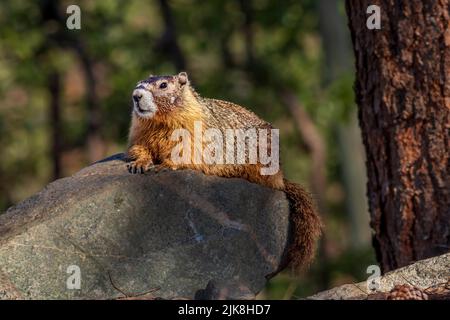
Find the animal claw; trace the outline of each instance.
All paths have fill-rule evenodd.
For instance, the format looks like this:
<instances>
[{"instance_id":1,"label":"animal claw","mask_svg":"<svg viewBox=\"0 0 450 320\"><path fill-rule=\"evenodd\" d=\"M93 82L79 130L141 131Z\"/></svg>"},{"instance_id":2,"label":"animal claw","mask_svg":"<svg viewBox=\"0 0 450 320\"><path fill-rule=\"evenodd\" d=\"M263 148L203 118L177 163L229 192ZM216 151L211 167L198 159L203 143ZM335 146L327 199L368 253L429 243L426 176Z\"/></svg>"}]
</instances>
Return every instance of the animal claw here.
<instances>
[{"instance_id":1,"label":"animal claw","mask_svg":"<svg viewBox=\"0 0 450 320\"><path fill-rule=\"evenodd\" d=\"M146 172L149 168L149 164L145 162L139 161L132 161L127 164L127 168L130 173L135 174L139 173L142 174Z\"/></svg>"}]
</instances>

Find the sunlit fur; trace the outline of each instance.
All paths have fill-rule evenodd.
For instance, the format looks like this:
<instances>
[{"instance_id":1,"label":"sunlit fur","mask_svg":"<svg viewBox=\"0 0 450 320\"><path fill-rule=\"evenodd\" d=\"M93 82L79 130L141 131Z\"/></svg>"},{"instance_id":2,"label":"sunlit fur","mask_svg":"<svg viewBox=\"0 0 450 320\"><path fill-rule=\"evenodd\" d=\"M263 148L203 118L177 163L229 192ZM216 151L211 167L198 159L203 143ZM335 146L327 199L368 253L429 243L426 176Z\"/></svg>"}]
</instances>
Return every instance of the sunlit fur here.
<instances>
[{"instance_id":1,"label":"sunlit fur","mask_svg":"<svg viewBox=\"0 0 450 320\"><path fill-rule=\"evenodd\" d=\"M174 76L151 77L139 84L151 93L153 101L156 106L156 112L150 117L143 117L137 112L133 111L129 137L128 158L132 161L129 165L137 172L144 172L152 165L159 165L172 169L192 169L201 171L206 174L224 177L237 177L246 179L252 182L286 192L292 207L292 220L294 231L294 237L289 252L289 260L293 266L307 265L313 258L316 241L321 232L321 223L309 194L300 186L284 179L280 169L275 175L260 175L262 164L195 164L193 149L191 153L191 162L184 164L175 164L171 159L171 152L179 142L171 140L172 131L182 128L188 130L194 137L194 121L201 121L203 130L210 128L216 128L223 131L229 128L238 129L257 128L270 129L272 125L262 120L249 110L230 102L200 97L190 85L185 72ZM161 82L167 82L167 88L160 89Z\"/></svg>"}]
</instances>

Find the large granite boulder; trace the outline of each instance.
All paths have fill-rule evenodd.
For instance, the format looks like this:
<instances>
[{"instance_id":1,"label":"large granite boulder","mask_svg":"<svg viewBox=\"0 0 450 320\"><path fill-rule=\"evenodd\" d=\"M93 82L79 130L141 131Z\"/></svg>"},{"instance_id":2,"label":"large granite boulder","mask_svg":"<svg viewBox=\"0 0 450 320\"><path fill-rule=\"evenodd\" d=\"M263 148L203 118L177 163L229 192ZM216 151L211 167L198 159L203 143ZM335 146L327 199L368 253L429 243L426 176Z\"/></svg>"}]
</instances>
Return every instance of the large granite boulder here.
<instances>
[{"instance_id":1,"label":"large granite boulder","mask_svg":"<svg viewBox=\"0 0 450 320\"><path fill-rule=\"evenodd\" d=\"M112 299L127 296L137 296L149 292L161 298L250 298L264 288L267 279L278 272L284 266L289 230L289 206L284 193L260 186L241 179L229 179L211 176L188 170L153 172L135 175L128 173L122 155L117 155L82 170L73 176L55 181L39 193L11 208L0 216L0 299L16 298L33 299Z\"/></svg>"}]
</instances>

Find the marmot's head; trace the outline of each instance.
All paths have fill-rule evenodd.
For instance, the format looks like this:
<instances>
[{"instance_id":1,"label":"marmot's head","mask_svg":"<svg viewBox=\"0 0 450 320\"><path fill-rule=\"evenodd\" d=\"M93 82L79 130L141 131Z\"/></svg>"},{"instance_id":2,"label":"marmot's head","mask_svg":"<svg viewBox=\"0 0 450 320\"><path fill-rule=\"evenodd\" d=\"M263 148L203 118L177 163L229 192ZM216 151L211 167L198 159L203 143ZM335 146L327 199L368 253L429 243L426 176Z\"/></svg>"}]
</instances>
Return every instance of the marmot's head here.
<instances>
[{"instance_id":1,"label":"marmot's head","mask_svg":"<svg viewBox=\"0 0 450 320\"><path fill-rule=\"evenodd\" d=\"M139 117L149 119L154 117L158 113L167 113L181 105L183 91L188 83L188 76L186 72L182 72L173 76L155 76L151 75L146 79L138 82L136 87L133 92L132 96L133 102L133 112Z\"/></svg>"}]
</instances>

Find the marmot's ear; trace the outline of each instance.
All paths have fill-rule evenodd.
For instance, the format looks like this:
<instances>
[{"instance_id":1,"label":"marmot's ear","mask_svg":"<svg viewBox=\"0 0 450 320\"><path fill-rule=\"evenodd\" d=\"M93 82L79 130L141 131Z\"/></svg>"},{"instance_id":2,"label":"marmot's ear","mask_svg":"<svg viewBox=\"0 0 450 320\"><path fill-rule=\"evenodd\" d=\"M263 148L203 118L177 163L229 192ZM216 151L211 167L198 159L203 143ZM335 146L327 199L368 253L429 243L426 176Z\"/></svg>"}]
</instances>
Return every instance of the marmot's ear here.
<instances>
[{"instance_id":1,"label":"marmot's ear","mask_svg":"<svg viewBox=\"0 0 450 320\"><path fill-rule=\"evenodd\" d=\"M177 75L179 83L182 85L186 84L188 81L188 76L186 72L181 72Z\"/></svg>"},{"instance_id":2,"label":"marmot's ear","mask_svg":"<svg viewBox=\"0 0 450 320\"><path fill-rule=\"evenodd\" d=\"M149 78L154 77L154 75L153 74L149 74L148 77Z\"/></svg>"}]
</instances>

